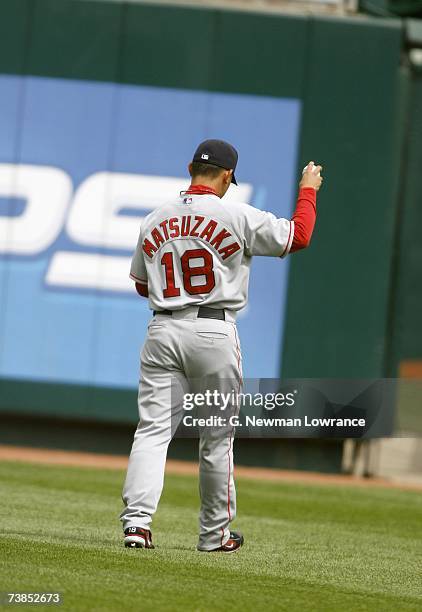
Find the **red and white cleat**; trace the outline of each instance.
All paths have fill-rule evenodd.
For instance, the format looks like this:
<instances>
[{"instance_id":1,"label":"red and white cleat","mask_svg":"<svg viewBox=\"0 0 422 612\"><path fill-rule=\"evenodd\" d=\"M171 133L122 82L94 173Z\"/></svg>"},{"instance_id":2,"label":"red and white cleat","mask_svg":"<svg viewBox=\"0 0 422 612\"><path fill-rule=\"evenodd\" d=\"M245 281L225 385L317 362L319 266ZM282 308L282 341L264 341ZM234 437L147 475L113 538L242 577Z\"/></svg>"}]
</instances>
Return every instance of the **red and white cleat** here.
<instances>
[{"instance_id":1,"label":"red and white cleat","mask_svg":"<svg viewBox=\"0 0 422 612\"><path fill-rule=\"evenodd\" d=\"M125 529L124 534L125 534L124 543L125 547L136 548L140 548L153 549L155 548L152 542L152 536L151 531L143 528L137 527L130 527Z\"/></svg>"},{"instance_id":2,"label":"red and white cleat","mask_svg":"<svg viewBox=\"0 0 422 612\"><path fill-rule=\"evenodd\" d=\"M233 553L238 551L244 543L244 539L242 533L230 532L230 536L225 544L208 552L214 552Z\"/></svg>"}]
</instances>

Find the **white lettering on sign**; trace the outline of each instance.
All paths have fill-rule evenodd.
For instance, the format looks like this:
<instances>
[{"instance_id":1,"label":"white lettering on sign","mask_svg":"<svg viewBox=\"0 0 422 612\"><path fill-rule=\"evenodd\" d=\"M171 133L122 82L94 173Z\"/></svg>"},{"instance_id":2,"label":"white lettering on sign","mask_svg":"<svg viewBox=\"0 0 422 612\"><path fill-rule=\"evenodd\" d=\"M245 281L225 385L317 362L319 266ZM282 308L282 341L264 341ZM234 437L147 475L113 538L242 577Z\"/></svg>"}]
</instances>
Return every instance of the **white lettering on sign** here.
<instances>
[{"instance_id":1,"label":"white lettering on sign","mask_svg":"<svg viewBox=\"0 0 422 612\"><path fill-rule=\"evenodd\" d=\"M47 285L73 289L92 289L119 292L133 291L133 283L128 277L132 252L135 248L142 219L150 211L174 199L189 184L185 178L153 176L122 173L98 172L85 179L73 194L72 180L66 172L58 168L47 166L0 164L0 198L10 201L10 214L0 215L0 259L2 254L32 257L38 255L54 244L63 229L73 244L65 251L57 249L52 255L45 279ZM249 201L252 191L251 184L241 184L237 188L229 189L224 200ZM18 197L26 202L20 215L12 215L12 201ZM111 250L109 254L92 252L93 248ZM126 251L127 255L113 254L112 250ZM123 209L130 212L132 208L134 214L122 214Z\"/></svg>"},{"instance_id":2,"label":"white lettering on sign","mask_svg":"<svg viewBox=\"0 0 422 612\"><path fill-rule=\"evenodd\" d=\"M7 253L19 255L35 255L45 250L55 241L63 226L67 210L72 194L72 182L68 174L58 168L42 166L0 164L0 198L5 199L17 198L26 200L23 212L18 216L0 216L0 253Z\"/></svg>"}]
</instances>

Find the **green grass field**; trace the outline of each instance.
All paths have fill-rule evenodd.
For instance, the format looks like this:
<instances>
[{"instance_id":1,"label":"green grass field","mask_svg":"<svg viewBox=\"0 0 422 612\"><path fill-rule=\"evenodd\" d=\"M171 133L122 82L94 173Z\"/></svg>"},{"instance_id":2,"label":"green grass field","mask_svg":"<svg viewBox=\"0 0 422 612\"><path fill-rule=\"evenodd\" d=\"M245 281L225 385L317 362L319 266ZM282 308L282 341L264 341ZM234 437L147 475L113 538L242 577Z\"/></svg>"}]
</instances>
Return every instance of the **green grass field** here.
<instances>
[{"instance_id":1,"label":"green grass field","mask_svg":"<svg viewBox=\"0 0 422 612\"><path fill-rule=\"evenodd\" d=\"M422 496L415 492L381 489L364 489L336 486L283 484L238 479L239 515L236 526L244 532L246 543L240 552L228 556L200 553L195 551L198 501L196 478L167 476L164 495L154 523L154 539L157 549L152 551L123 548L118 515L121 509L120 490L124 476L122 472L2 462L0 466L1 514L1 591L62 591L63 603L60 610L233 610L352 611L421 610Z\"/></svg>"}]
</instances>

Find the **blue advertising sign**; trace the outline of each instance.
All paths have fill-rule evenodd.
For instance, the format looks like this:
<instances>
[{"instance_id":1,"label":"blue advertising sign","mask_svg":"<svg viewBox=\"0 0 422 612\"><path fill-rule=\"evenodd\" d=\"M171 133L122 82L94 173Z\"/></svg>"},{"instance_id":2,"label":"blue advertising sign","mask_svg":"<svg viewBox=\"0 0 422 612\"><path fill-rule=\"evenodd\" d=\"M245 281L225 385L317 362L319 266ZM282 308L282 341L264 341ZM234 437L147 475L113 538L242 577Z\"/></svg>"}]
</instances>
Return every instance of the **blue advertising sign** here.
<instances>
[{"instance_id":1,"label":"blue advertising sign","mask_svg":"<svg viewBox=\"0 0 422 612\"><path fill-rule=\"evenodd\" d=\"M0 377L7 378L129 388L138 386L139 353L151 315L146 301L137 295L128 276L130 263L142 217L189 185L187 166L199 141L213 137L228 140L239 150L238 187L231 186L226 198L242 200L280 216L291 217L297 186L297 152L300 117L299 100L33 77L0 76L0 251ZM279 374L289 260L256 258L252 265L249 306L239 315L239 331L242 344L245 377L275 377Z\"/></svg>"}]
</instances>

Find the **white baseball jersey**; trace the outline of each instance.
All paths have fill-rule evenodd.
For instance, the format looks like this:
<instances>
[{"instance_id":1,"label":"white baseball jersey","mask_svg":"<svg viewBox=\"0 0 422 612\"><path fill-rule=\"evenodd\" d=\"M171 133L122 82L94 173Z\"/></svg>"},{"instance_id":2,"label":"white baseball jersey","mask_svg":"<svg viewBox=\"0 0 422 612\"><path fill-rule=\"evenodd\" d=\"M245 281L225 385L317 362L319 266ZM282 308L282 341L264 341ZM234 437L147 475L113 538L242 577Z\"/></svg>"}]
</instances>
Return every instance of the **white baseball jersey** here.
<instances>
[{"instance_id":1,"label":"white baseball jersey","mask_svg":"<svg viewBox=\"0 0 422 612\"><path fill-rule=\"evenodd\" d=\"M247 204L227 202L212 194L187 194L183 192L176 200L157 209L146 216L141 226L138 243L132 262L130 276L134 281L148 285L150 308L154 310L179 310L187 306L204 305L216 308L225 308L237 311L243 308L247 302L251 256L265 256L284 257L290 250L294 233L294 222L257 209Z\"/></svg>"}]
</instances>

